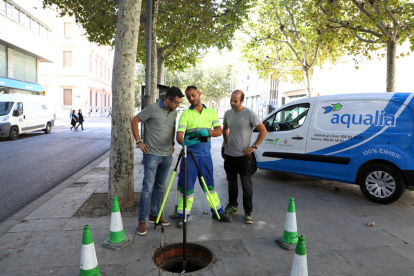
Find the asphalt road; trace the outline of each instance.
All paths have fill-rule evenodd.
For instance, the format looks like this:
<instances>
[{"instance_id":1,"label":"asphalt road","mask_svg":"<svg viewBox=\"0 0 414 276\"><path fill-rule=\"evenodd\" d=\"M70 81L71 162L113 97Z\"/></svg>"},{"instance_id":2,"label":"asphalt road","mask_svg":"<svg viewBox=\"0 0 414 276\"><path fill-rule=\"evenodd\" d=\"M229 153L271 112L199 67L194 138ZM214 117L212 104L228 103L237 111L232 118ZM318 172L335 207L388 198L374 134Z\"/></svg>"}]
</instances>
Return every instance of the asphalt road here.
<instances>
[{"instance_id":1,"label":"asphalt road","mask_svg":"<svg viewBox=\"0 0 414 276\"><path fill-rule=\"evenodd\" d=\"M12 141L5 139L0 139L0 223L27 205L89 164L108 151L110 147L111 130L110 119L94 118L86 118L83 132L80 128L76 131L69 129L69 119L64 121L58 121L50 134L46 134L42 131L28 133L20 136L18 140Z\"/></svg>"}]
</instances>

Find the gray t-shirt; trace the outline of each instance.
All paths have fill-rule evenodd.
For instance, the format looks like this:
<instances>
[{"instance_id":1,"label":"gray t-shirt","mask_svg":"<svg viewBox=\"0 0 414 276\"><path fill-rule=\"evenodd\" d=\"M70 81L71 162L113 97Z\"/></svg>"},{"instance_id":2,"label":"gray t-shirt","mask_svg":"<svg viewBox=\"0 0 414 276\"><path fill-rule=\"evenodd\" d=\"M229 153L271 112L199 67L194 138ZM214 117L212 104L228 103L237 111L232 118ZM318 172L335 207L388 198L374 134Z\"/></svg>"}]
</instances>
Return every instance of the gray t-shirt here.
<instances>
[{"instance_id":1,"label":"gray t-shirt","mask_svg":"<svg viewBox=\"0 0 414 276\"><path fill-rule=\"evenodd\" d=\"M150 149L148 153L149 154L160 156L171 156L172 146L172 134L175 124L177 116L177 111L172 110L168 112L162 100L152 104L145 108L137 115L141 121L145 122L146 140L145 142L149 145Z\"/></svg>"},{"instance_id":2,"label":"gray t-shirt","mask_svg":"<svg viewBox=\"0 0 414 276\"><path fill-rule=\"evenodd\" d=\"M256 113L251 110L247 108L243 108L241 111L237 112L232 109L227 111L224 116L223 125L227 125L229 129L229 135L226 149L224 154L235 157L239 156L243 156L243 150L248 147L252 145L252 134L253 128L257 126L262 123L260 119Z\"/></svg>"}]
</instances>

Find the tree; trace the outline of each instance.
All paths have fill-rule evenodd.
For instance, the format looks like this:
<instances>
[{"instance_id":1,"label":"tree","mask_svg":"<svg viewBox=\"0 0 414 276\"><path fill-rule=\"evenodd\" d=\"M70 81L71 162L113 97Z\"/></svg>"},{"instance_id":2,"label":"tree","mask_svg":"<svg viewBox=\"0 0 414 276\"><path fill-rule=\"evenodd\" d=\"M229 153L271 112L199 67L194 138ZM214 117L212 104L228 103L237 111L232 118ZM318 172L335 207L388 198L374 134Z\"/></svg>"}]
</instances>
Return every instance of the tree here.
<instances>
[{"instance_id":1,"label":"tree","mask_svg":"<svg viewBox=\"0 0 414 276\"><path fill-rule=\"evenodd\" d=\"M263 79L267 79L269 75L278 79L290 79L294 82L299 83L305 83L308 96L311 96L311 79L312 71L315 65L321 65L327 62L335 63L343 53L338 47L341 37L332 31L333 27L329 26L326 22L324 15L315 4L313 0L293 1L295 0L282 0L266 1L262 0L258 6L257 12L252 19L257 18L249 23L250 31L250 39L243 48L243 55L248 61L258 72Z\"/></svg>"},{"instance_id":2,"label":"tree","mask_svg":"<svg viewBox=\"0 0 414 276\"><path fill-rule=\"evenodd\" d=\"M172 70L182 70L195 63L205 50L214 46L220 49L231 48L235 31L239 28L247 17L247 12L256 0L225 0L221 1L211 0L159 0L155 2L153 19L155 26L153 34L156 35L156 47L157 54L152 56L157 58L152 65L151 74L154 78L162 79L164 66ZM60 16L68 15L75 16L76 21L86 30L89 40L104 45L113 44L114 38L117 9L116 0L90 0L86 1L80 0L67 1L59 0L43 0L44 6L51 6L55 4ZM145 64L145 44L143 39L138 46L137 61ZM146 16L145 9L143 9L140 24L140 37L146 37Z\"/></svg>"},{"instance_id":3,"label":"tree","mask_svg":"<svg viewBox=\"0 0 414 276\"><path fill-rule=\"evenodd\" d=\"M179 87L183 92L189 84L195 86L202 92L203 102L215 101L219 103L221 99L227 96L231 93L231 82L237 82L235 74L230 66L223 66L219 67L208 68L196 67L191 67L184 71L167 71L167 84Z\"/></svg>"},{"instance_id":4,"label":"tree","mask_svg":"<svg viewBox=\"0 0 414 276\"><path fill-rule=\"evenodd\" d=\"M411 40L411 49L414 50L414 5L407 0L349 0L345 1L333 0L318 0L319 6L327 18L327 21L336 28L342 28L347 30L350 37L355 39L351 43L344 46L351 55L362 55L371 60L373 52L386 47L386 65L387 69L386 84L386 92L395 92L397 47L407 40ZM383 57L384 55L377 53L378 57ZM400 56L404 56L403 52Z\"/></svg>"},{"instance_id":5,"label":"tree","mask_svg":"<svg viewBox=\"0 0 414 276\"><path fill-rule=\"evenodd\" d=\"M135 72L135 59L138 40L138 29L141 7L141 0L119 0L118 15L115 42L115 53L113 69L112 88L113 107L111 137L110 156L109 160L110 168L108 186L108 202L111 202L113 197L118 197L121 209L132 207L134 204L134 139L130 130L130 121L134 112L134 94Z\"/></svg>"},{"instance_id":6,"label":"tree","mask_svg":"<svg viewBox=\"0 0 414 276\"><path fill-rule=\"evenodd\" d=\"M224 66L222 67L216 67L210 68L207 72L206 77L203 81L202 91L203 91L207 101L215 101L218 108L220 100L230 95L231 91L231 81L235 78L232 74L232 70L230 66Z\"/></svg>"}]
</instances>

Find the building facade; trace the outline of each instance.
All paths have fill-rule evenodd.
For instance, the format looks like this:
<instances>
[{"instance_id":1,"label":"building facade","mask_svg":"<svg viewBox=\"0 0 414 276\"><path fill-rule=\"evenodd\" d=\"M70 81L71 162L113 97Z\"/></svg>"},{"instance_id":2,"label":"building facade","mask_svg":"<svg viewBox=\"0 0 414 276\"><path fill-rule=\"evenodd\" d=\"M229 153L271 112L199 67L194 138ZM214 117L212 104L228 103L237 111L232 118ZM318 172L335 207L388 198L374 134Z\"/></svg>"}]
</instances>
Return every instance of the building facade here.
<instances>
[{"instance_id":1,"label":"building facade","mask_svg":"<svg viewBox=\"0 0 414 276\"><path fill-rule=\"evenodd\" d=\"M68 118L71 110L83 109L84 116L95 117L108 115L112 105L112 92L111 87L113 52L109 46L102 46L89 42L83 29L77 25L72 17L57 17L56 10L44 8L41 0L0 0L0 94L11 93L45 95L50 99L55 117Z\"/></svg>"},{"instance_id":2,"label":"building facade","mask_svg":"<svg viewBox=\"0 0 414 276\"><path fill-rule=\"evenodd\" d=\"M53 99L55 111L58 117L69 117L70 110L75 110L82 109L85 116L94 117L107 116L112 106L112 93L111 86L113 53L109 46L100 46L94 43L89 42L84 33L84 30L76 24L74 18L66 16L62 18L56 18L54 38L58 48L58 52L56 62L52 64L43 63L40 65L39 82L45 86L46 94Z\"/></svg>"},{"instance_id":3,"label":"building facade","mask_svg":"<svg viewBox=\"0 0 414 276\"><path fill-rule=\"evenodd\" d=\"M14 1L8 1L0 0L0 94L16 94L45 95L45 88L41 83L39 79L39 69L41 63L51 63L55 62L57 50L52 41L52 29L49 24L38 18L30 7L25 7Z\"/></svg>"}]
</instances>

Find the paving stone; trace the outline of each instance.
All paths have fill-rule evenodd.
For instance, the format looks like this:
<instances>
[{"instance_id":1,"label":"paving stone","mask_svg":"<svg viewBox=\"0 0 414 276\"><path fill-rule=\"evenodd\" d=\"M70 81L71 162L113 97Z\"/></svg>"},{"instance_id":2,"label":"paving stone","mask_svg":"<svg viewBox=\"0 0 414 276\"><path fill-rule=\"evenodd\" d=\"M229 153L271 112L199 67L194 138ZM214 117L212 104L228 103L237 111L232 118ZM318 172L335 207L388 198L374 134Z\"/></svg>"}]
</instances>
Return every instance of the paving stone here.
<instances>
[{"instance_id":1,"label":"paving stone","mask_svg":"<svg viewBox=\"0 0 414 276\"><path fill-rule=\"evenodd\" d=\"M84 225L89 225L91 226L91 230L93 233L93 229L100 229L105 228L109 229L110 227L110 217L89 218L83 217L80 218L72 217L66 224L62 229L63 230L69 230L84 229Z\"/></svg>"},{"instance_id":2,"label":"paving stone","mask_svg":"<svg viewBox=\"0 0 414 276\"><path fill-rule=\"evenodd\" d=\"M30 236L31 234L31 232L22 232L20 233L7 233L0 238L0 250L7 249L12 249L17 248L20 244L26 240L26 238Z\"/></svg>"},{"instance_id":3,"label":"paving stone","mask_svg":"<svg viewBox=\"0 0 414 276\"><path fill-rule=\"evenodd\" d=\"M24 242L20 244L19 248L38 248L66 246L81 246L82 240L83 231L80 230L76 231L54 231L38 232L34 232L29 236L27 238Z\"/></svg>"},{"instance_id":4,"label":"paving stone","mask_svg":"<svg viewBox=\"0 0 414 276\"><path fill-rule=\"evenodd\" d=\"M390 249L402 256L406 259L410 261L412 263L414 263L414 245L412 244L405 244L407 245L394 246L390 246Z\"/></svg>"},{"instance_id":5,"label":"paving stone","mask_svg":"<svg viewBox=\"0 0 414 276\"><path fill-rule=\"evenodd\" d=\"M40 253L39 249L31 248L25 249L18 249L0 250L0 267L1 269L0 274L2 275L7 272L16 272L18 275L22 269L27 269L29 265L33 262ZM27 276L27 271L25 275Z\"/></svg>"},{"instance_id":6,"label":"paving stone","mask_svg":"<svg viewBox=\"0 0 414 276\"><path fill-rule=\"evenodd\" d=\"M223 259L226 272L226 275L276 275L289 275L290 271L290 268L281 256L252 256L254 257L249 257L229 258Z\"/></svg>"},{"instance_id":7,"label":"paving stone","mask_svg":"<svg viewBox=\"0 0 414 276\"><path fill-rule=\"evenodd\" d=\"M307 252L307 256L308 270L310 275L324 275L328 274L329 275L337 273L351 273L355 271L355 268L345 259L335 251L331 250L330 251L318 252ZM290 266L292 266L293 260L293 254L291 253L289 254L282 254L282 255Z\"/></svg>"},{"instance_id":8,"label":"paving stone","mask_svg":"<svg viewBox=\"0 0 414 276\"><path fill-rule=\"evenodd\" d=\"M74 267L75 266L79 267L80 263L81 248L81 244L77 246L51 247L44 248L31 264L28 268L37 271L44 268L60 268L70 266Z\"/></svg>"},{"instance_id":9,"label":"paving stone","mask_svg":"<svg viewBox=\"0 0 414 276\"><path fill-rule=\"evenodd\" d=\"M220 240L218 241L216 240L204 242L196 242L206 247L211 250L214 254L216 259L219 260L225 258L238 258L244 256L250 256L250 255L246 247L242 241L243 240L236 239L234 240Z\"/></svg>"},{"instance_id":10,"label":"paving stone","mask_svg":"<svg viewBox=\"0 0 414 276\"><path fill-rule=\"evenodd\" d=\"M382 274L384 270L389 269L391 264L394 268L405 267L413 267L414 271L414 264L409 261L408 260L389 248L385 246L364 247L360 246L361 247L350 249L340 249L336 250L341 256L352 264L357 270L370 273L374 275L385 275Z\"/></svg>"},{"instance_id":11,"label":"paving stone","mask_svg":"<svg viewBox=\"0 0 414 276\"><path fill-rule=\"evenodd\" d=\"M23 220L10 229L9 232L23 232L42 231L59 230L66 224L69 219L34 219L32 220Z\"/></svg>"}]
</instances>

